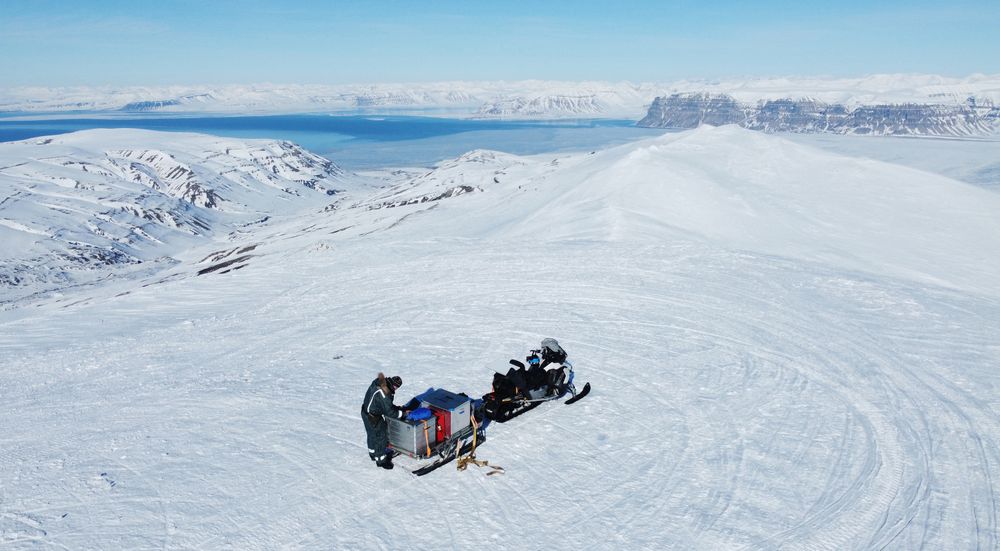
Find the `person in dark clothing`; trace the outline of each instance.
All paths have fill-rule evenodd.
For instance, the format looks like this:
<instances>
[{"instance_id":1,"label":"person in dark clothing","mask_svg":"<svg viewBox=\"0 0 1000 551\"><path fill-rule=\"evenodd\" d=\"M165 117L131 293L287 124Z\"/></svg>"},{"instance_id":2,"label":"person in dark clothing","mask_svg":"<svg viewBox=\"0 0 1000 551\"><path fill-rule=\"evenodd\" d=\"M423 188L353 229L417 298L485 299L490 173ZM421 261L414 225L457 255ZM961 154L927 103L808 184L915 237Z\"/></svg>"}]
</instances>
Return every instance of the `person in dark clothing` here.
<instances>
[{"instance_id":1,"label":"person in dark clothing","mask_svg":"<svg viewBox=\"0 0 1000 551\"><path fill-rule=\"evenodd\" d=\"M393 469L391 454L387 451L389 443L388 438L388 428L386 418L390 417L398 419L402 419L406 414L406 410L396 407L393 403L394 392L401 386L402 382L399 376L385 377L383 373L379 373L377 378L373 380L365 395L361 413L367 436L367 445L370 457L380 468Z\"/></svg>"}]
</instances>

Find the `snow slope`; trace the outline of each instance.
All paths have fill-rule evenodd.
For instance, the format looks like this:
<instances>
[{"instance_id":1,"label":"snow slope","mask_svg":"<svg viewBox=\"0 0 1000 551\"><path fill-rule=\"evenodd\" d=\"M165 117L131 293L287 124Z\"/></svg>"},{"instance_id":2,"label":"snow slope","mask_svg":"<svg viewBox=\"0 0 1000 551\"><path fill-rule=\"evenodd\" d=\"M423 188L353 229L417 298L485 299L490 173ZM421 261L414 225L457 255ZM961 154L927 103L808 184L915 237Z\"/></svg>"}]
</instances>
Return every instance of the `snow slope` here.
<instances>
[{"instance_id":1,"label":"snow slope","mask_svg":"<svg viewBox=\"0 0 1000 551\"><path fill-rule=\"evenodd\" d=\"M336 200L331 196L352 184L337 166L290 143L259 140L245 141L187 134L160 133L137 130L94 130L0 145L0 284L7 290L0 298L0 306L12 299L108 277L113 271L146 271L174 262L174 255L270 217L298 213L309 208L319 210Z\"/></svg>"},{"instance_id":2,"label":"snow slope","mask_svg":"<svg viewBox=\"0 0 1000 551\"><path fill-rule=\"evenodd\" d=\"M437 217L432 222L440 234L496 239L605 240L631 242L659 242L680 235L736 248L955 287L996 295L995 274L1000 273L1000 258L983 252L1000 246L1000 224L995 215L1000 206L1000 195L944 177L873 160L848 158L730 126L669 134L589 155L550 159L520 158L485 152L469 154L457 167L449 162L419 182L457 182L492 190L491 196L482 195L463 203L461 210Z\"/></svg>"},{"instance_id":3,"label":"snow slope","mask_svg":"<svg viewBox=\"0 0 1000 551\"><path fill-rule=\"evenodd\" d=\"M1000 139L900 139L889 137L811 135L799 134L785 134L785 138L845 155L875 159L939 174L994 191L1000 191Z\"/></svg>"},{"instance_id":4,"label":"snow slope","mask_svg":"<svg viewBox=\"0 0 1000 551\"><path fill-rule=\"evenodd\" d=\"M995 252L1000 244L996 194L930 173L830 153L736 128L705 128L584 155L520 157L477 150L418 177L399 172L394 185L334 209L265 226L232 245L255 245L255 256L241 271L200 273L205 249L143 285L120 282L0 315L5 376L0 385L0 541L10 547L203 549L590 548L693 549L993 549L998 543L1000 313ZM546 336L558 337L593 392L576 405L547 404L503 425L492 425L477 456L507 469L501 476L445 468L423 478L375 469L367 458L358 408L365 388L378 370L402 376L399 402L433 385L476 395L488 391L491 375Z\"/></svg>"}]
</instances>

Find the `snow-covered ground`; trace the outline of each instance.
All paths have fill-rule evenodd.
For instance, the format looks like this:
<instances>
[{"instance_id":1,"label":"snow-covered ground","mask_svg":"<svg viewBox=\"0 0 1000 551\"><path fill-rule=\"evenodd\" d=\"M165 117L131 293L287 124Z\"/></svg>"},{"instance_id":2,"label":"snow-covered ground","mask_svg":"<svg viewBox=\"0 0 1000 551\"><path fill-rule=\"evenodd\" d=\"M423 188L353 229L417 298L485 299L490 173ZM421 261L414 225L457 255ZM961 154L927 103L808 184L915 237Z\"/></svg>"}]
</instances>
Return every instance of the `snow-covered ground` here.
<instances>
[{"instance_id":1,"label":"snow-covered ground","mask_svg":"<svg viewBox=\"0 0 1000 551\"><path fill-rule=\"evenodd\" d=\"M938 174L809 147L782 138L728 127L672 134L589 154L523 157L475 150L428 173L388 173L392 185L337 208L273 222L245 235L178 254L179 263L153 278L110 282L0 313L0 466L0 546L78 549L628 548L653 549L996 549L1000 471L1000 256L1000 194ZM367 458L359 412L363 392L378 370L403 377L398 403L431 386L481 396L509 358L521 356L544 336L559 338L592 394L574 406L550 403L489 431L477 456L507 469L503 476L445 468L421 478L375 468ZM212 252L255 246L241 270L209 272Z\"/></svg>"},{"instance_id":2,"label":"snow-covered ground","mask_svg":"<svg viewBox=\"0 0 1000 551\"><path fill-rule=\"evenodd\" d=\"M1000 138L984 139L979 138L967 139L876 136L835 136L820 134L784 134L786 139L845 155L874 159L939 174L1000 192Z\"/></svg>"}]
</instances>

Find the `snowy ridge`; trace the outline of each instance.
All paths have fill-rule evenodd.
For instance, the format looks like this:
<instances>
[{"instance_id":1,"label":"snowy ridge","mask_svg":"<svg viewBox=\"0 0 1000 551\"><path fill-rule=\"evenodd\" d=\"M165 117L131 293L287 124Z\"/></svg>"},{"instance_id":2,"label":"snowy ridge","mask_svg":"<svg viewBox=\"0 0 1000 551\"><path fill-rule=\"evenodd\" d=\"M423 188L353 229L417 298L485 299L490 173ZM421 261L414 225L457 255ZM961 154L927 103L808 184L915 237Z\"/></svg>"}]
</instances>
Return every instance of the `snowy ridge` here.
<instances>
[{"instance_id":1,"label":"snowy ridge","mask_svg":"<svg viewBox=\"0 0 1000 551\"><path fill-rule=\"evenodd\" d=\"M247 227L231 240L193 247L176 267L140 281L108 282L0 313L5 372L0 414L5 421L0 529L15 547L207 549L545 548L726 549L995 549L1000 541L1000 348L998 195L942 176L798 145L787 139L730 126L677 133L588 154L517 156L477 150L427 171L386 173L390 187L364 192L324 213L308 208L270 224ZM375 468L368 458L357 406L378 371L401 375L397 404L431 386L477 396L489 391L492 375L547 336L557 336L593 393L575 405L547 404L503 425L491 424L476 457L505 468L503 476L444 468L422 478ZM197 169L180 145L145 144ZM433 201L396 201L440 194L460 184L479 189ZM21 217L1 227L46 228ZM368 208L388 200L394 208Z\"/></svg>"},{"instance_id":2,"label":"snowy ridge","mask_svg":"<svg viewBox=\"0 0 1000 551\"><path fill-rule=\"evenodd\" d=\"M390 208L436 201L470 193L481 192L500 183L501 179L510 167L525 164L522 160L516 156L500 152L484 150L473 150L455 159L443 162L432 170L418 174L403 172L396 175L394 184L354 205L368 209Z\"/></svg>"},{"instance_id":3,"label":"snowy ridge","mask_svg":"<svg viewBox=\"0 0 1000 551\"><path fill-rule=\"evenodd\" d=\"M213 190L204 189L193 170L188 166L179 162L170 154L155 150L124 150L110 152L106 154L110 163L121 170L119 177L123 179L138 182L148 187L200 207L211 208L217 207L221 199Z\"/></svg>"},{"instance_id":4,"label":"snowy ridge","mask_svg":"<svg viewBox=\"0 0 1000 551\"><path fill-rule=\"evenodd\" d=\"M889 164L841 156L730 126L666 135L591 154L555 158L492 156L484 163L481 153L445 164L429 174L412 180L409 194L422 193L462 175L462 181L488 191L462 202L441 206L447 211L426 225L444 234L494 239L637 241L660 242L691 235L762 254L772 254L834 265L841 269L859 270L997 294L989 274L1000 274L1000 259L965 252L967 243L976 243L975 252L1000 244L1000 224L991 213L1000 208L1000 195L943 177Z\"/></svg>"},{"instance_id":5,"label":"snowy ridge","mask_svg":"<svg viewBox=\"0 0 1000 551\"><path fill-rule=\"evenodd\" d=\"M5 199L0 204L0 230L4 244L1 257L5 301L35 293L103 278L124 267L140 268L144 271L175 262L171 256L261 218L325 206L347 181L344 173L333 164L288 142L242 141L205 136L137 131L91 131L0 145L0 188Z\"/></svg>"}]
</instances>

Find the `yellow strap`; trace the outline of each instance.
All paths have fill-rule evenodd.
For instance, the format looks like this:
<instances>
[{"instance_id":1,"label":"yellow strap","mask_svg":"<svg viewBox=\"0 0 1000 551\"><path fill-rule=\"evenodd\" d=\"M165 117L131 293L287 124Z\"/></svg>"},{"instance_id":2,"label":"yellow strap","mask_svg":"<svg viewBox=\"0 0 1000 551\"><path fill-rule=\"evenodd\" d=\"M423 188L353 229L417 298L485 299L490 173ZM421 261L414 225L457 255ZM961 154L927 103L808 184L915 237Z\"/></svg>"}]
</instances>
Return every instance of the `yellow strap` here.
<instances>
[{"instance_id":1,"label":"yellow strap","mask_svg":"<svg viewBox=\"0 0 1000 551\"><path fill-rule=\"evenodd\" d=\"M466 470L469 464L473 464L479 467L488 467L492 469L486 476L497 474L504 474L506 470L502 467L493 465L489 465L488 461L475 459L475 452L477 441L478 426L473 415L471 421L474 429L473 436L473 445L468 455L460 457L458 456L460 442L456 444L456 468L460 471Z\"/></svg>"},{"instance_id":2,"label":"yellow strap","mask_svg":"<svg viewBox=\"0 0 1000 551\"><path fill-rule=\"evenodd\" d=\"M477 442L478 425L476 422L474 415L470 415L470 421L474 429L473 436L473 445L471 453L474 453Z\"/></svg>"},{"instance_id":3,"label":"yellow strap","mask_svg":"<svg viewBox=\"0 0 1000 551\"><path fill-rule=\"evenodd\" d=\"M488 467L493 470L487 473L487 476L497 474L504 474L506 470L502 467L493 465L489 465L488 461L475 459L475 455L471 454L470 455L458 458L457 469L458 471L466 470L466 469L470 463L479 467Z\"/></svg>"},{"instance_id":4,"label":"yellow strap","mask_svg":"<svg viewBox=\"0 0 1000 551\"><path fill-rule=\"evenodd\" d=\"M426 453L428 457L431 455L431 450L429 444L429 438L427 420L423 420L423 426L425 435L425 439Z\"/></svg>"}]
</instances>

